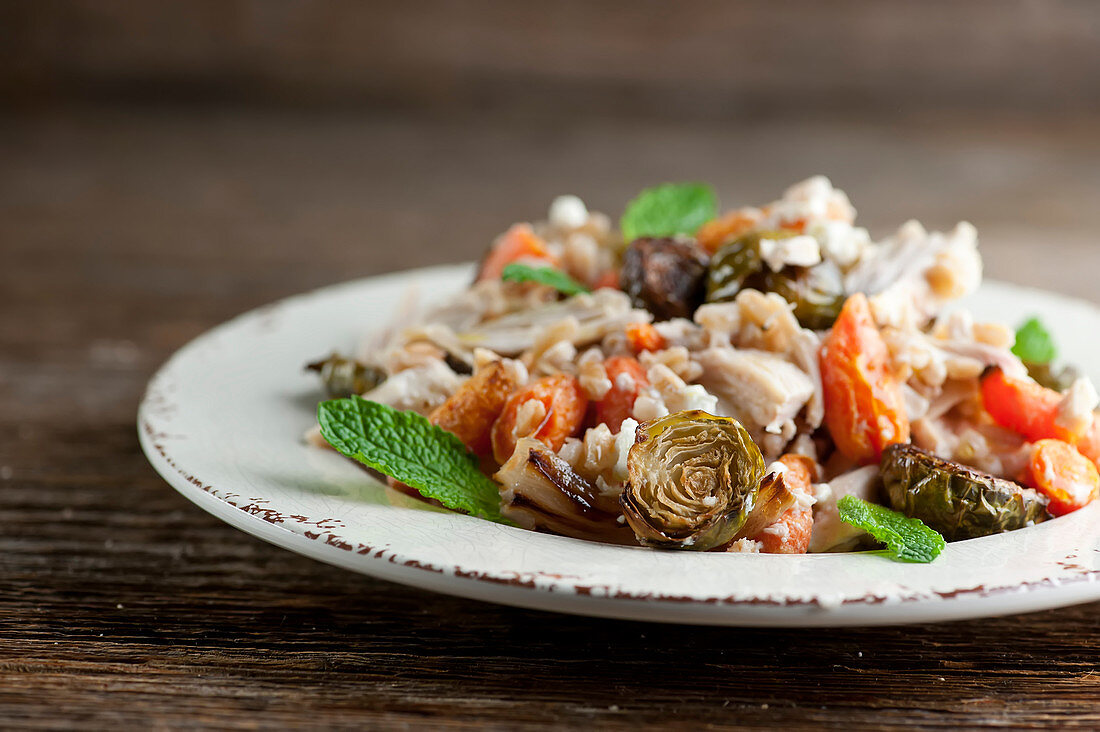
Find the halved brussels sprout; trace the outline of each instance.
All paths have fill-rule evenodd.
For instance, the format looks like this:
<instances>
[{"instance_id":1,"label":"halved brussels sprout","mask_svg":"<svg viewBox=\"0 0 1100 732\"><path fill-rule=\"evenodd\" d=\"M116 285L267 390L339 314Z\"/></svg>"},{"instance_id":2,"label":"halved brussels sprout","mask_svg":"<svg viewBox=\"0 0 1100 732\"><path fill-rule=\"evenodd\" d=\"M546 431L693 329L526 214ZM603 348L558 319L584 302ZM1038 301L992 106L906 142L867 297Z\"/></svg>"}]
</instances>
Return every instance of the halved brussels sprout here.
<instances>
[{"instance_id":1,"label":"halved brussels sprout","mask_svg":"<svg viewBox=\"0 0 1100 732\"><path fill-rule=\"evenodd\" d=\"M344 357L335 352L326 358L307 364L306 369L320 374L326 393L331 398L345 398L354 395L363 395L386 380L386 373L378 367L362 363L354 359Z\"/></svg>"},{"instance_id":2,"label":"halved brussels sprout","mask_svg":"<svg viewBox=\"0 0 1100 732\"><path fill-rule=\"evenodd\" d=\"M677 548L705 551L729 542L742 527L755 505L764 469L764 461L760 451L741 424L732 418L714 416L699 410L677 412L638 426L635 444L630 449L627 462L629 481L620 498L626 520L642 544L664 548Z\"/></svg>"},{"instance_id":3,"label":"halved brussels sprout","mask_svg":"<svg viewBox=\"0 0 1100 732\"><path fill-rule=\"evenodd\" d=\"M711 260L708 272L706 302L719 302L733 300L742 289L754 289L763 292L776 292L793 305L796 318L805 328L822 329L830 327L839 313L845 298L842 274L837 266L829 260L810 267L787 266L774 273L761 258L760 243L763 239L773 240L790 238L797 235L794 231L765 231L746 234L724 245Z\"/></svg>"},{"instance_id":4,"label":"halved brussels sprout","mask_svg":"<svg viewBox=\"0 0 1100 732\"><path fill-rule=\"evenodd\" d=\"M1019 529L1051 518L1046 509L1047 499L1035 491L1017 484L941 458L910 444L894 444L884 449L880 470L886 492L892 507L910 517L919 519L952 542Z\"/></svg>"}]
</instances>

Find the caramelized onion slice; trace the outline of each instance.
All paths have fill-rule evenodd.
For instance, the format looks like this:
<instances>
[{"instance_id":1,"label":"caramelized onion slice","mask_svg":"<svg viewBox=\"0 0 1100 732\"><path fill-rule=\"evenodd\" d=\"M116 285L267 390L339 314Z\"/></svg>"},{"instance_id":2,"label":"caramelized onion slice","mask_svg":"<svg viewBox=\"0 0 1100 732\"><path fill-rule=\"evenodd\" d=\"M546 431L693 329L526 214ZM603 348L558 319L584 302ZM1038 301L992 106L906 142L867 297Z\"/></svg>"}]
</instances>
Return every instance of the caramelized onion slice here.
<instances>
[{"instance_id":1,"label":"caramelized onion slice","mask_svg":"<svg viewBox=\"0 0 1100 732\"><path fill-rule=\"evenodd\" d=\"M621 510L615 497L601 494L597 488L574 471L571 466L536 438L522 438L517 443L515 451L494 477L501 485L502 514L523 528L546 531L570 537L619 544L635 544L633 532L620 521Z\"/></svg>"}]
</instances>

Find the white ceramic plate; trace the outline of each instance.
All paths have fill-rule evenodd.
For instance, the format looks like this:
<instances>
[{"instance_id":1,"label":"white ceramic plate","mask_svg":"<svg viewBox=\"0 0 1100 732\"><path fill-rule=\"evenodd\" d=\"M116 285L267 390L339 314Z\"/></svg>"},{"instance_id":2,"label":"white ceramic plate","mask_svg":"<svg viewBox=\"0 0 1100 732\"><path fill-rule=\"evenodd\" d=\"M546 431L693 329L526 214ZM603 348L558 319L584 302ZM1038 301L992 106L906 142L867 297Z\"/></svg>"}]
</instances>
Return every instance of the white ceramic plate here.
<instances>
[{"instance_id":1,"label":"white ceramic plate","mask_svg":"<svg viewBox=\"0 0 1100 732\"><path fill-rule=\"evenodd\" d=\"M1031 611L1100 599L1100 504L1022 531L951 544L931 565L901 564L871 553L793 556L666 552L604 545L525 531L435 509L395 493L337 454L305 446L300 436L313 424L318 391L314 375L303 373L303 364L336 348L351 352L369 330L384 327L411 286L430 299L443 298L469 282L469 266L421 270L352 282L293 297L239 317L203 335L179 351L152 380L138 414L140 440L152 464L171 485L202 508L242 530L292 551L358 572L435 591L506 604L580 614L655 621L748 626L833 626L938 621ZM1064 354L1100 383L1100 310L1084 302L1004 284L987 283L969 305L982 317L1015 323L1028 314L1041 313L1063 346Z\"/></svg>"}]
</instances>

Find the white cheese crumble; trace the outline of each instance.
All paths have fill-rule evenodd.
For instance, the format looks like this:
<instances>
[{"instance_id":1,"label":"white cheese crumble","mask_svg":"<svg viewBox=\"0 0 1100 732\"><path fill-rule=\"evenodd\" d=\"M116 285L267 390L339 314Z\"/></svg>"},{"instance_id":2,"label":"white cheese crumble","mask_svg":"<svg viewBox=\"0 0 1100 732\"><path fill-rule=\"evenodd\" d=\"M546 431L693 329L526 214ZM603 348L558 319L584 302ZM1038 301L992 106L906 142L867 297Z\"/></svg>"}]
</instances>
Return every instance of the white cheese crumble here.
<instances>
[{"instance_id":1,"label":"white cheese crumble","mask_svg":"<svg viewBox=\"0 0 1100 732\"><path fill-rule=\"evenodd\" d=\"M565 229L575 229L584 226L588 219L588 211L584 203L579 197L572 195L562 195L554 199L550 207L548 215L549 222L555 227Z\"/></svg>"},{"instance_id":2,"label":"white cheese crumble","mask_svg":"<svg viewBox=\"0 0 1100 732\"><path fill-rule=\"evenodd\" d=\"M820 246L817 240L811 236L801 235L788 238L772 239L765 238L760 240L759 245L761 257L771 270L777 272L788 265L803 266L812 266L822 262Z\"/></svg>"}]
</instances>

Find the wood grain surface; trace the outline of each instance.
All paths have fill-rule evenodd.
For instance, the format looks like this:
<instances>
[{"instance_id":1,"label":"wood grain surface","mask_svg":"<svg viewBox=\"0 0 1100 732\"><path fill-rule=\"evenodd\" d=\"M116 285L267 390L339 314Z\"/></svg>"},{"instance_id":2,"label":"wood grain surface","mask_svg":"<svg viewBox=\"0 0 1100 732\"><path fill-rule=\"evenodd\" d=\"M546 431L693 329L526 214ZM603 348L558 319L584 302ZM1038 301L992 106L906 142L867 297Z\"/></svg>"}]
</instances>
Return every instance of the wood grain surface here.
<instances>
[{"instance_id":1,"label":"wood grain surface","mask_svg":"<svg viewBox=\"0 0 1100 732\"><path fill-rule=\"evenodd\" d=\"M1100 145L1093 118L854 118L692 126L605 120L438 118L163 108L77 108L10 114L0 120L0 728L496 727L588 726L945 728L984 727L1100 727L1100 605L946 625L835 631L710 629L585 619L518 610L431 594L341 571L274 548L222 524L179 496L149 468L136 442L135 411L147 378L179 345L238 312L317 285L396 269L471 258L510 221L539 215L553 194L571 191L614 213L638 187L663 179L711 179L729 205L768 199L798 177L825 171L847 190L877 234L913 215L939 227L967 217L979 226L990 274L1097 300Z\"/></svg>"}]
</instances>

